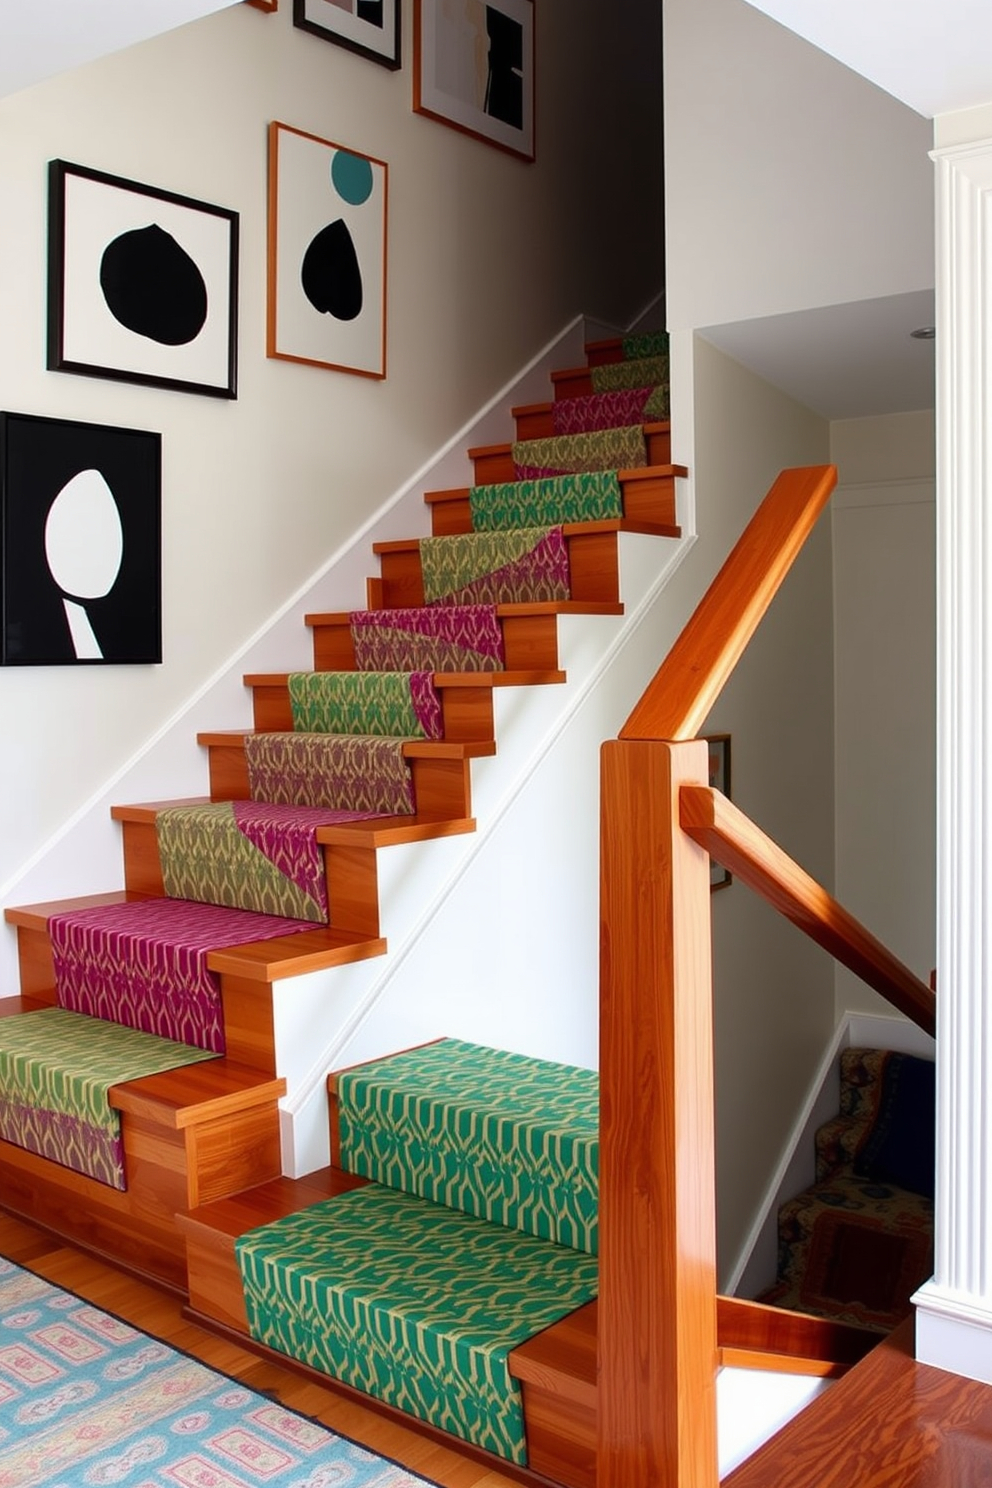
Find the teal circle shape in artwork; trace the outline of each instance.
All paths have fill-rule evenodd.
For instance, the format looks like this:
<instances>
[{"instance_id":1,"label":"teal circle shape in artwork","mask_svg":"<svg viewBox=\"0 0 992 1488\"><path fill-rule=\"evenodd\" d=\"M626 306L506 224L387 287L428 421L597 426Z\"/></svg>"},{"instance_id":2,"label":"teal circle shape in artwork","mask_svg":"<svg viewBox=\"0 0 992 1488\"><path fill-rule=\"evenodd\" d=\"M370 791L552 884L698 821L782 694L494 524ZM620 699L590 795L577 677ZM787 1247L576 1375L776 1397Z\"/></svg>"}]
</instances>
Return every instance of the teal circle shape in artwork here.
<instances>
[{"instance_id":1,"label":"teal circle shape in artwork","mask_svg":"<svg viewBox=\"0 0 992 1488\"><path fill-rule=\"evenodd\" d=\"M371 163L368 159L339 149L332 158L330 169L332 185L342 199L351 206L359 206L366 202L371 194L373 186L373 175Z\"/></svg>"}]
</instances>

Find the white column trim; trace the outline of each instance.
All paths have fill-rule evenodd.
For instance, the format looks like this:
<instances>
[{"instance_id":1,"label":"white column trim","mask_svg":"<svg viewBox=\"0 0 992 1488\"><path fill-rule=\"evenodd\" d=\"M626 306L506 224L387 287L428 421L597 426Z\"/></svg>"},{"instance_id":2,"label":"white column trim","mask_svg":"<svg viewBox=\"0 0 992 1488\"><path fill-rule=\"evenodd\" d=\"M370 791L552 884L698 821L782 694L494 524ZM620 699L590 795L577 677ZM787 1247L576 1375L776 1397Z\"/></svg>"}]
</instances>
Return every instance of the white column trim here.
<instances>
[{"instance_id":1,"label":"white column trim","mask_svg":"<svg viewBox=\"0 0 992 1488\"><path fill-rule=\"evenodd\" d=\"M992 1190L992 1026L988 994L992 983L991 900L992 807L987 783L992 762L992 679L988 674L992 643L992 524L985 518L992 491L989 390L992 385L992 142L934 152L937 171L937 607L938 615L937 796L937 1168L935 1276L917 1295L917 1357L923 1362L992 1382L992 1234L988 1221Z\"/></svg>"}]
</instances>

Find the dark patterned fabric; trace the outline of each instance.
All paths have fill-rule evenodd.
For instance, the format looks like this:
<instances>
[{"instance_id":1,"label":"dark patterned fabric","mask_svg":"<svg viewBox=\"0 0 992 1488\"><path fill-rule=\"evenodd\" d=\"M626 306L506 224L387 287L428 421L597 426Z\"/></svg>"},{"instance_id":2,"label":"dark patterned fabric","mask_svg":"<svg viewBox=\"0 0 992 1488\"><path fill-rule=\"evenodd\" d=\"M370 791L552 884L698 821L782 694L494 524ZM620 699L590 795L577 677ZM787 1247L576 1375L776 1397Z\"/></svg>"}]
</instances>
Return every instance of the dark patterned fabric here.
<instances>
[{"instance_id":1,"label":"dark patterned fabric","mask_svg":"<svg viewBox=\"0 0 992 1488\"><path fill-rule=\"evenodd\" d=\"M421 539L420 548L424 590L427 603L479 603L542 602L568 599L570 586L567 545L560 528L545 529L531 528Z\"/></svg>"},{"instance_id":2,"label":"dark patterned fabric","mask_svg":"<svg viewBox=\"0 0 992 1488\"><path fill-rule=\"evenodd\" d=\"M512 457L516 478L533 479L587 471L633 469L644 467L647 463L647 449L642 424L578 434L562 435L514 442L512 449Z\"/></svg>"},{"instance_id":3,"label":"dark patterned fabric","mask_svg":"<svg viewBox=\"0 0 992 1488\"><path fill-rule=\"evenodd\" d=\"M323 807L363 814L408 815L415 811L412 775L404 753L405 740L381 736L350 736L320 733L264 733L245 737L245 750L251 794L254 800L294 806Z\"/></svg>"},{"instance_id":4,"label":"dark patterned fabric","mask_svg":"<svg viewBox=\"0 0 992 1488\"><path fill-rule=\"evenodd\" d=\"M505 656L502 629L494 605L474 605L437 604L416 608L401 608L352 612L349 618L357 668L364 671L491 671L503 669Z\"/></svg>"},{"instance_id":5,"label":"dark patterned fabric","mask_svg":"<svg viewBox=\"0 0 992 1488\"><path fill-rule=\"evenodd\" d=\"M555 434L566 435L667 419L669 415L669 393L667 383L656 387L641 387L600 392L590 395L558 400L552 406L552 417Z\"/></svg>"}]
</instances>

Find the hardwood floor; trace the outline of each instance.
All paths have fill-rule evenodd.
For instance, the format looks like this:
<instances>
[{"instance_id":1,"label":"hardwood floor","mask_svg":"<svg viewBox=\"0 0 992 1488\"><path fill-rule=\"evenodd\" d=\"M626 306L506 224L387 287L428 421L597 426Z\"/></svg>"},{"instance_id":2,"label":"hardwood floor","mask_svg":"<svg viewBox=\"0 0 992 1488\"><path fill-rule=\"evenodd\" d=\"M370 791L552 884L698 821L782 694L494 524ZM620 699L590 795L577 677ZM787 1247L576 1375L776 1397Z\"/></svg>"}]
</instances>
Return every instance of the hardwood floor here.
<instances>
[{"instance_id":1,"label":"hardwood floor","mask_svg":"<svg viewBox=\"0 0 992 1488\"><path fill-rule=\"evenodd\" d=\"M992 1389L916 1363L912 1354L912 1323L907 1323L723 1481L722 1488L988 1488L992 1482ZM256 1355L230 1338L216 1336L185 1318L180 1297L137 1279L35 1227L0 1211L0 1254L79 1295L257 1390L427 1477L446 1488L516 1488L516 1480L428 1438L313 1381ZM628 1488L655 1488L648 1484L630 1484Z\"/></svg>"},{"instance_id":2,"label":"hardwood floor","mask_svg":"<svg viewBox=\"0 0 992 1488\"><path fill-rule=\"evenodd\" d=\"M448 1488L519 1488L515 1480L428 1438L309 1379L262 1358L231 1340L216 1335L183 1318L183 1300L177 1295L141 1281L39 1229L0 1211L0 1255L75 1293L261 1393L268 1393L287 1406Z\"/></svg>"}]
</instances>

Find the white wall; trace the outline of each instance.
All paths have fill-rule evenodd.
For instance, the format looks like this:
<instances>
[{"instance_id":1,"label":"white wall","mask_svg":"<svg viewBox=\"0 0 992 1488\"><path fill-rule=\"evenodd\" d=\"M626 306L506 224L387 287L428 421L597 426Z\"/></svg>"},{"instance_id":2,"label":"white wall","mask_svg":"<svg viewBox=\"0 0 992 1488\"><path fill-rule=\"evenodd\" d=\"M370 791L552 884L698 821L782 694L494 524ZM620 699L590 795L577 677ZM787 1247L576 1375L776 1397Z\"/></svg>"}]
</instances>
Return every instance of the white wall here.
<instances>
[{"instance_id":1,"label":"white wall","mask_svg":"<svg viewBox=\"0 0 992 1488\"><path fill-rule=\"evenodd\" d=\"M531 166L411 111L412 3L403 6L404 67L395 73L293 27L288 3L271 15L242 4L0 101L0 174L5 194L4 269L0 284L0 407L163 432L164 666L142 668L8 668L1 672L3 819L0 835L0 901L19 897L20 870L143 744L531 355L581 311L624 325L661 285L659 16L646 0L622 32L607 25L604 0L538 5L538 162ZM54 156L234 208L241 213L240 394L235 402L44 371L47 161ZM390 167L388 378L384 383L264 358L266 127L274 118L386 160ZM205 771L192 742L156 795L186 794L205 788ZM219 727L248 723L248 701L234 690L234 714L214 720ZM283 664L305 664L307 637L300 624L297 654ZM78 864L78 890L114 886L87 882L87 864ZM340 605L362 602L358 574ZM644 86L628 89L628 66ZM70 891L60 863L58 893Z\"/></svg>"},{"instance_id":2,"label":"white wall","mask_svg":"<svg viewBox=\"0 0 992 1488\"><path fill-rule=\"evenodd\" d=\"M936 638L935 585L934 419L930 412L882 418L841 421L831 425L831 456L839 468L840 483L832 504L834 573L836 700L837 897L924 981L935 964L936 862L935 656ZM837 1012L892 1010L854 976L837 966Z\"/></svg>"},{"instance_id":3,"label":"white wall","mask_svg":"<svg viewBox=\"0 0 992 1488\"><path fill-rule=\"evenodd\" d=\"M741 0L666 0L664 8L667 260L669 325L672 329L694 328L923 289L933 285L932 172L928 158L929 122Z\"/></svg>"}]
</instances>

